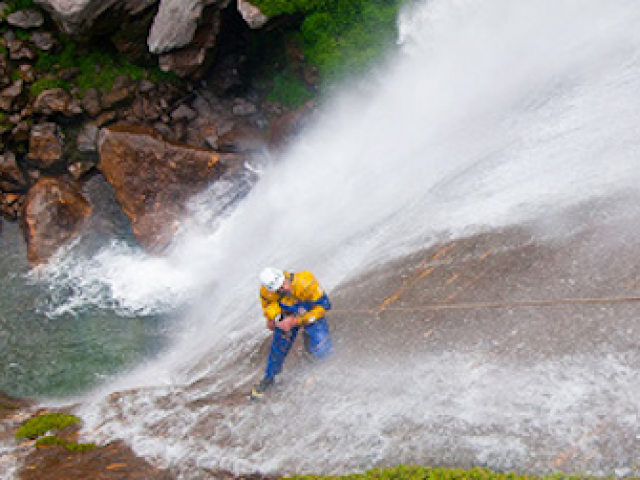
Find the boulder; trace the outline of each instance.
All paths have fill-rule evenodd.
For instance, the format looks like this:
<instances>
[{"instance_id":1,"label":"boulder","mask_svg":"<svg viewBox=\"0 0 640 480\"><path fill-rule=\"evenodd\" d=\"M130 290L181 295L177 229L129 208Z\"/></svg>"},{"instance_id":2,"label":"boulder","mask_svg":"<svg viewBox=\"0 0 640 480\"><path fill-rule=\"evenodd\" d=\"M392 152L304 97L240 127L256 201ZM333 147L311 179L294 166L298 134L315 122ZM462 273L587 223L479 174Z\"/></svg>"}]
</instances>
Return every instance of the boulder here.
<instances>
[{"instance_id":1,"label":"boulder","mask_svg":"<svg viewBox=\"0 0 640 480\"><path fill-rule=\"evenodd\" d=\"M43 177L30 189L24 201L22 220L22 226L27 245L28 258L31 264L39 264L48 260L55 252L59 248L79 234L83 225L92 213L92 207L83 195L77 184L59 177L53 178Z\"/></svg>"},{"instance_id":2,"label":"boulder","mask_svg":"<svg viewBox=\"0 0 640 480\"><path fill-rule=\"evenodd\" d=\"M46 115L61 114L67 117L78 115L83 113L82 107L78 101L72 97L70 93L61 88L43 90L36 99L33 106L35 113L40 113Z\"/></svg>"},{"instance_id":3,"label":"boulder","mask_svg":"<svg viewBox=\"0 0 640 480\"><path fill-rule=\"evenodd\" d=\"M208 150L167 142L153 129L141 127L115 126L100 130L98 142L99 159L98 168L113 188L118 202L129 219L135 236L140 243L151 251L159 252L167 245L178 228L185 210L187 200L217 178L221 172L218 156Z\"/></svg>"},{"instance_id":4,"label":"boulder","mask_svg":"<svg viewBox=\"0 0 640 480\"><path fill-rule=\"evenodd\" d=\"M123 22L123 17L136 16L148 8L156 4L159 0L38 0L34 2L48 12L51 16L63 29L69 35L80 35L88 33L92 30L101 31L116 31Z\"/></svg>"},{"instance_id":5,"label":"boulder","mask_svg":"<svg viewBox=\"0 0 640 480\"><path fill-rule=\"evenodd\" d=\"M28 43L22 40L16 39L5 42L9 52L9 58L16 61L21 60L33 60L37 58L37 53L34 49L30 47Z\"/></svg>"},{"instance_id":6,"label":"boulder","mask_svg":"<svg viewBox=\"0 0 640 480\"><path fill-rule=\"evenodd\" d=\"M262 13L258 7L246 0L238 0L237 8L240 14L244 20L251 29L257 29L261 28L268 22L269 18Z\"/></svg>"},{"instance_id":7,"label":"boulder","mask_svg":"<svg viewBox=\"0 0 640 480\"><path fill-rule=\"evenodd\" d=\"M85 93L82 99L81 104L84 109L91 117L95 117L101 113L103 108L102 106L100 93L97 89L93 88L89 88Z\"/></svg>"},{"instance_id":8,"label":"boulder","mask_svg":"<svg viewBox=\"0 0 640 480\"><path fill-rule=\"evenodd\" d=\"M34 31L30 36L30 40L39 50L46 51L51 51L59 44L51 32L45 31Z\"/></svg>"},{"instance_id":9,"label":"boulder","mask_svg":"<svg viewBox=\"0 0 640 480\"><path fill-rule=\"evenodd\" d=\"M29 136L29 150L28 157L39 169L47 169L62 161L64 137L62 131L58 125L50 122L38 124L33 126Z\"/></svg>"},{"instance_id":10,"label":"boulder","mask_svg":"<svg viewBox=\"0 0 640 480\"><path fill-rule=\"evenodd\" d=\"M14 12L8 15L6 19L8 23L12 26L24 29L32 29L41 27L44 23L44 17L40 11L33 9L25 9Z\"/></svg>"},{"instance_id":11,"label":"boulder","mask_svg":"<svg viewBox=\"0 0 640 480\"><path fill-rule=\"evenodd\" d=\"M206 14L201 24L196 30L190 43L182 48L174 49L166 53L161 54L159 58L159 65L162 70L168 72L172 72L182 78L198 79L202 77L214 60L218 34L221 27L221 19L220 12L209 9Z\"/></svg>"},{"instance_id":12,"label":"boulder","mask_svg":"<svg viewBox=\"0 0 640 480\"><path fill-rule=\"evenodd\" d=\"M24 81L20 79L14 82L14 83L0 91L0 110L7 112L11 112L14 103L17 98L21 95L23 91Z\"/></svg>"},{"instance_id":13,"label":"boulder","mask_svg":"<svg viewBox=\"0 0 640 480\"><path fill-rule=\"evenodd\" d=\"M25 178L17 163L15 155L13 152L4 152L0 157L0 190L3 192L10 192L12 193L25 191L27 187L27 183Z\"/></svg>"},{"instance_id":14,"label":"boulder","mask_svg":"<svg viewBox=\"0 0 640 480\"><path fill-rule=\"evenodd\" d=\"M220 10L226 8L231 0L162 0L150 31L148 41L149 50L155 54L160 54L187 46L191 43L194 37L205 6L214 5Z\"/></svg>"}]
</instances>

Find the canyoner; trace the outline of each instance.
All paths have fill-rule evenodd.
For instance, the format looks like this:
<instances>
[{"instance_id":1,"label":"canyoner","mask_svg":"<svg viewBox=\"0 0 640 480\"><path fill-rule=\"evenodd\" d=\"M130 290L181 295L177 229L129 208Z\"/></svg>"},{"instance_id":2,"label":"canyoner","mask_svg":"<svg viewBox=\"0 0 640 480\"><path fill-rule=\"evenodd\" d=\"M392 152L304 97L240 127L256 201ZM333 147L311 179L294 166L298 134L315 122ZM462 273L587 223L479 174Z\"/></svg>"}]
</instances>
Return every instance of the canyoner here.
<instances>
[{"instance_id":1,"label":"canyoner","mask_svg":"<svg viewBox=\"0 0 640 480\"><path fill-rule=\"evenodd\" d=\"M260 382L254 386L250 394L250 399L254 400L260 398L274 384L275 376L282 371L283 364L301 328L306 351L316 359L322 359L334 352L325 313L332 308L328 297L313 274L308 271L293 273L270 267L264 269L260 275L261 284L260 297L267 328L273 332L270 350L264 376Z\"/></svg>"}]
</instances>

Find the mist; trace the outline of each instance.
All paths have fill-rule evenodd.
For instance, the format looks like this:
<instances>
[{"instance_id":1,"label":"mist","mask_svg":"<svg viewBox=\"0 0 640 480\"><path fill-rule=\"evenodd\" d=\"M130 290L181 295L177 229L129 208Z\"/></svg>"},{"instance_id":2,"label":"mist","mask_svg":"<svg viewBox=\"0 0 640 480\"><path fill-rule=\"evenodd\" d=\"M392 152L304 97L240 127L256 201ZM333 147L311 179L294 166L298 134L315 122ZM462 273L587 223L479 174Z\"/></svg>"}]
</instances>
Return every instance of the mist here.
<instances>
[{"instance_id":1,"label":"mist","mask_svg":"<svg viewBox=\"0 0 640 480\"><path fill-rule=\"evenodd\" d=\"M357 470L383 463L430 459L421 445L457 446L494 466L507 468L527 464L529 452L520 436L541 431L567 436L586 399L615 385L593 380L594 359L573 357L523 368L498 366L470 369L467 352L427 353L395 365L348 364L338 356L324 367L312 386L291 372L283 374L286 391L273 404L236 408L196 400L235 391L260 374L248 360L267 337L259 309L257 275L264 266L313 271L330 293L369 269L444 241L524 223L542 236L562 236L579 228L561 213L586 202L623 195L640 184L640 29L640 4L628 1L456 1L434 0L409 6L400 18L397 52L367 78L352 83L328 100L319 117L283 156L267 164L247 196L215 222L205 199L167 257L153 258L136 249L116 242L90 258L63 257L39 272L42 280L75 287L55 308L72 309L92 304L116 309L119 313L176 311L174 340L166 354L88 395L79 409L99 438L127 438L138 452L171 465L180 464L192 475L202 468L329 473ZM520 415L522 428L512 435L487 434L479 439L467 432L481 430L486 417L504 427ZM625 379L625 388L638 389L637 377L618 357L596 367ZM538 417L545 392L575 392L564 402L560 396L551 414ZM521 393L509 399L492 395L497 383ZM110 392L123 392L117 406L105 398ZM309 403L325 406L311 415L304 413ZM485 404L485 412L468 405ZM228 193L217 191L214 202Z\"/></svg>"}]
</instances>

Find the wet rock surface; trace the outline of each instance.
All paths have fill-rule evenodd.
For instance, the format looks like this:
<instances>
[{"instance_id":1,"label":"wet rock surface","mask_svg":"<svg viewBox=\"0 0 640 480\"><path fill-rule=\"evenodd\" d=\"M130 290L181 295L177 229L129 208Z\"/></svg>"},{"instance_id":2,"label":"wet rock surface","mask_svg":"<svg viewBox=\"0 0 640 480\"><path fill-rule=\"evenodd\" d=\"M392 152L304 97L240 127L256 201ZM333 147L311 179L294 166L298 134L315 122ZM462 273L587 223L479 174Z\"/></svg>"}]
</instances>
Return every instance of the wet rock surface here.
<instances>
[{"instance_id":1,"label":"wet rock surface","mask_svg":"<svg viewBox=\"0 0 640 480\"><path fill-rule=\"evenodd\" d=\"M78 185L61 177L55 178L42 177L30 190L25 199L23 218L23 227L27 244L29 261L33 264L38 264L46 261L59 248L67 242L79 235L83 225L91 214L92 207L83 195Z\"/></svg>"},{"instance_id":2,"label":"wet rock surface","mask_svg":"<svg viewBox=\"0 0 640 480\"><path fill-rule=\"evenodd\" d=\"M115 191L116 197L129 218L137 240L151 250L159 250L168 243L179 226L187 200L221 175L222 169L218 156L210 151L166 142L153 129L123 126L103 129L98 141L100 157L98 167Z\"/></svg>"}]
</instances>

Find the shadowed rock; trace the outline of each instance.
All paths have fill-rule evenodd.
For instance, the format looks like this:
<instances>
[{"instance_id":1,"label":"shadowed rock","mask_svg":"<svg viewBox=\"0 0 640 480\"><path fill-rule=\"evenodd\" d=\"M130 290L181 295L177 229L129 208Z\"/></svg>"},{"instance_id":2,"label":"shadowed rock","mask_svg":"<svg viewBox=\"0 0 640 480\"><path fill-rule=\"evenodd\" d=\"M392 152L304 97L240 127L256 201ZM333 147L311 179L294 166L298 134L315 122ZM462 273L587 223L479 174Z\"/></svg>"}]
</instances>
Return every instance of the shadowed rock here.
<instances>
[{"instance_id":1,"label":"shadowed rock","mask_svg":"<svg viewBox=\"0 0 640 480\"><path fill-rule=\"evenodd\" d=\"M39 168L46 169L51 167L62 160L64 138L61 129L57 124L50 122L40 124L36 125L31 129L29 141L29 151L28 158L34 162Z\"/></svg>"},{"instance_id":2,"label":"shadowed rock","mask_svg":"<svg viewBox=\"0 0 640 480\"><path fill-rule=\"evenodd\" d=\"M86 33L94 27L102 29L106 29L109 25L101 25L100 21L109 22L115 27L115 22L121 22L123 17L127 15L136 15L159 1L157 0L76 0L72 2L68 0L36 0L36 4L45 9L68 34L76 35Z\"/></svg>"},{"instance_id":3,"label":"shadowed rock","mask_svg":"<svg viewBox=\"0 0 640 480\"><path fill-rule=\"evenodd\" d=\"M116 126L102 129L98 141L99 160L98 167L108 181L113 186L117 200L130 220L135 237L144 246L152 251L158 251L166 246L179 226L187 200L215 179L222 172L218 164L219 158L214 152L165 141L155 130L141 127Z\"/></svg>"},{"instance_id":4,"label":"shadowed rock","mask_svg":"<svg viewBox=\"0 0 640 480\"><path fill-rule=\"evenodd\" d=\"M27 247L28 259L33 264L44 263L61 246L78 235L83 224L91 214L92 208L77 185L60 177L53 178L43 177L30 189L25 199L24 209L22 219L22 225Z\"/></svg>"}]
</instances>

